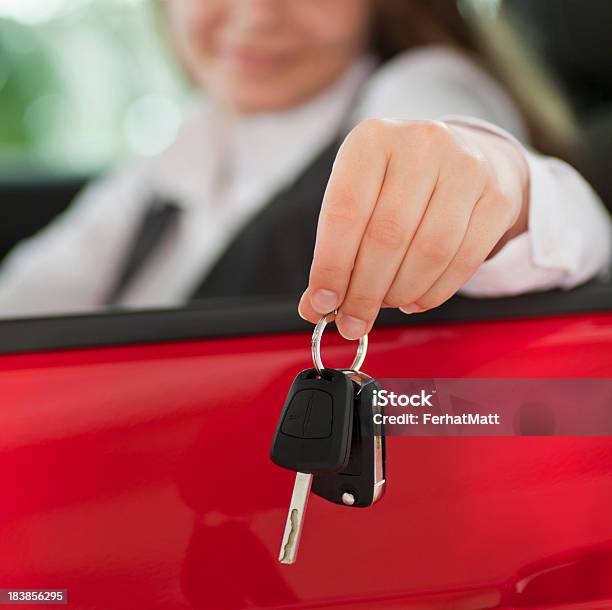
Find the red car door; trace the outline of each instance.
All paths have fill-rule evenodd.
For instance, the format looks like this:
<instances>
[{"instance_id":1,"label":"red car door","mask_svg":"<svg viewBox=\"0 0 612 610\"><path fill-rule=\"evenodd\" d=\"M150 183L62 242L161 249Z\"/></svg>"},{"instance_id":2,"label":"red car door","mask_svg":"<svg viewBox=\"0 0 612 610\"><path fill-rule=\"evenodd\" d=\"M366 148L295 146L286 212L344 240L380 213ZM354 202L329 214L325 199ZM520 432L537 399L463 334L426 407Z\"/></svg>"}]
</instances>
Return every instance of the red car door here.
<instances>
[{"instance_id":1,"label":"red car door","mask_svg":"<svg viewBox=\"0 0 612 610\"><path fill-rule=\"evenodd\" d=\"M125 312L1 323L0 392L0 589L67 589L69 606L85 610L295 608L391 609L404 608L612 608L612 439L548 437L496 438L388 438L387 497L370 509L351 510L311 497L297 564L287 567L276 562L293 476L269 461L269 446L285 395L295 372L310 365L310 328L296 319L294 302L211 303L178 311ZM370 338L370 351L363 370L378 377L612 377L612 287L591 285L576 291L479 302L458 298L434 312L411 317L385 311ZM325 338L325 356L332 366L350 359L353 346L330 335Z\"/></svg>"}]
</instances>

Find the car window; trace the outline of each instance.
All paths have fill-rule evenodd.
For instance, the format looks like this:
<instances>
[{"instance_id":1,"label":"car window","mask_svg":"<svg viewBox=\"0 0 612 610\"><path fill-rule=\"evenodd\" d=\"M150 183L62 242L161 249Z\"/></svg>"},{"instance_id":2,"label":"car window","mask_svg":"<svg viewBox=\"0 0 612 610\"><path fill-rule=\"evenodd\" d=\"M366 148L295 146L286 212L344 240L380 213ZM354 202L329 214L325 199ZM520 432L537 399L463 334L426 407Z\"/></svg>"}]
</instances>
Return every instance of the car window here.
<instances>
[{"instance_id":1,"label":"car window","mask_svg":"<svg viewBox=\"0 0 612 610\"><path fill-rule=\"evenodd\" d=\"M191 58L169 34L171 24L165 13L170 3L157 0L0 0L0 305L0 321L52 317L90 316L91 327L99 329L126 310L130 315L115 326L121 335L134 324L134 312L145 312L139 327L149 329L149 321L172 319L170 337L185 337L183 316L200 310L214 336L219 312L261 312L261 326L231 324L246 331L275 328L274 312L282 311L282 320L294 320L297 301L307 284L319 208L308 205L322 200L329 174L344 132L334 130L289 163L302 169L284 174L273 165L261 169L273 186L258 182L258 156L268 143L283 154L300 148L289 129L285 140L261 137L253 150L248 139L262 127L246 130L245 143L236 146L236 167L247 160L255 170L233 189L235 168L224 165L227 142L219 135L234 118L198 123L211 104L205 82L195 87ZM462 17L486 51L494 57L498 50L492 43L502 22L515 34L506 40L518 49L528 45L543 70L549 70L551 88L533 88L544 100L536 115L567 123L556 132L578 149L566 152L585 162L580 168L605 198L610 178L602 163L609 145L610 110L607 83L575 76L580 70L561 50L557 27L538 38L533 32L568 18L545 1L535 10L520 0L487 2L464 0L458 3ZM599 309L603 298L600 285L579 297L524 297L538 312ZM479 305L459 297L449 307L424 319L435 320L511 315L514 305ZM189 271L190 258L207 257L215 264L204 278L193 271L188 283L176 284L177 270L168 262L180 260L181 270ZM197 223L201 232L191 231L190 253L178 254L171 236ZM240 211L241 221L222 211L225 203ZM251 244L257 256L246 255L236 242ZM195 6L200 0L174 0L176 6ZM12 337L24 336L22 323L13 326ZM280 322L279 329L297 328L301 322ZM41 296L36 287L43 282L51 287ZM188 144L187 148L174 147L178 135ZM397 322L404 318L385 313L382 318ZM11 300L11 290L22 292L24 298ZM301 129L297 136L307 140L309 129ZM209 206L207 213L198 215L197 206ZM199 60L204 61L208 50L203 46ZM158 331L142 331L148 340ZM558 102L550 106L553 88ZM170 166L174 178L163 177ZM222 226L225 237L212 229ZM151 310L165 312L155 319Z\"/></svg>"}]
</instances>

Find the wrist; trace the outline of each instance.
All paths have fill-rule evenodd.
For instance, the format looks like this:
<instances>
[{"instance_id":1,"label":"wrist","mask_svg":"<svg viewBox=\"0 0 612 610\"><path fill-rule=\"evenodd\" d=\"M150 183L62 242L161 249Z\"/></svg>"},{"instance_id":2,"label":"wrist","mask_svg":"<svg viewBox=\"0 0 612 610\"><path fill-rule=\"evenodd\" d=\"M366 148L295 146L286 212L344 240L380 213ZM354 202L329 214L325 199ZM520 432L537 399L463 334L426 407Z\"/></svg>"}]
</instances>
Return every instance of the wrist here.
<instances>
[{"instance_id":1,"label":"wrist","mask_svg":"<svg viewBox=\"0 0 612 610\"><path fill-rule=\"evenodd\" d=\"M508 181L506 188L514 193L518 203L518 212L514 221L491 253L490 257L497 253L507 242L528 230L530 179L529 166L523 153L513 141L491 134L491 138L497 139L496 146L500 147L500 153L505 156L506 164L504 179Z\"/></svg>"}]
</instances>

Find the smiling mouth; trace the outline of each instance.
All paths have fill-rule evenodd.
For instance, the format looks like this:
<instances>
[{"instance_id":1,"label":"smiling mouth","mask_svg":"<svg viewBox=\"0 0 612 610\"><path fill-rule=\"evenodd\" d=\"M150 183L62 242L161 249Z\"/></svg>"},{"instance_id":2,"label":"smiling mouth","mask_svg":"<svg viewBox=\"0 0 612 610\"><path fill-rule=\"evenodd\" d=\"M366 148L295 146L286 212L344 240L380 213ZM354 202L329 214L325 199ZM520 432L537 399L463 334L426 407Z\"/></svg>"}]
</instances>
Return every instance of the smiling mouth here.
<instances>
[{"instance_id":1,"label":"smiling mouth","mask_svg":"<svg viewBox=\"0 0 612 610\"><path fill-rule=\"evenodd\" d=\"M241 72L258 73L274 72L283 68L289 63L289 54L285 53L263 51L245 48L231 48L221 50L221 56L231 67Z\"/></svg>"}]
</instances>

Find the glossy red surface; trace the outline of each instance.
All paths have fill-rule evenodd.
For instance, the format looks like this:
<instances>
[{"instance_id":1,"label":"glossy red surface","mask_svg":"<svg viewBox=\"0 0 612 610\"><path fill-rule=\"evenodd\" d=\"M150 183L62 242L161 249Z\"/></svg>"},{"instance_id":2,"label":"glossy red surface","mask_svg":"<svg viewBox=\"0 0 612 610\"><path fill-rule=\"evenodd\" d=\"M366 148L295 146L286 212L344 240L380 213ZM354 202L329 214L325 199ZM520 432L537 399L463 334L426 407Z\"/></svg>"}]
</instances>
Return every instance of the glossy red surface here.
<instances>
[{"instance_id":1,"label":"glossy red surface","mask_svg":"<svg viewBox=\"0 0 612 610\"><path fill-rule=\"evenodd\" d=\"M84 609L231 609L261 607L306 607L370 609L531 607L572 608L612 607L612 438L390 438L388 445L388 491L383 501L370 509L351 510L311 497L298 564L284 567L276 562L293 476L270 463L267 452L285 393L296 371L309 365L309 336L294 334L0 357L0 587L69 588L70 607ZM572 317L375 329L364 370L379 377L526 376L612 377L612 314ZM332 366L351 358L353 346L334 339L326 333L324 355Z\"/></svg>"}]
</instances>

